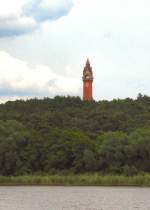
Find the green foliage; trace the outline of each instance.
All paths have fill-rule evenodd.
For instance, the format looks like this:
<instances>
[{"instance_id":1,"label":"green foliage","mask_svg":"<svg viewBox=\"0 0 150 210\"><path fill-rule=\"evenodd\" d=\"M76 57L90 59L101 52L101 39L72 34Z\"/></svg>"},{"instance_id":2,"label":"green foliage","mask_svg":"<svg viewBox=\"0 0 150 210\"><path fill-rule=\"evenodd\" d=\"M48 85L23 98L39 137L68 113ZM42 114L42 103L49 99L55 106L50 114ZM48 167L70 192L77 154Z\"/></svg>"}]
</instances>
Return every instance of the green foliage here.
<instances>
[{"instance_id":1,"label":"green foliage","mask_svg":"<svg viewBox=\"0 0 150 210\"><path fill-rule=\"evenodd\" d=\"M139 94L137 100L129 99L108 101L94 102L84 102L78 97L55 97L54 99L46 98L42 100L34 99L25 101L21 100L0 104L0 175L14 175L41 174L68 173L77 173L94 172L118 174L123 174L127 176L131 176L135 175L139 172L150 172L150 97Z\"/></svg>"},{"instance_id":2,"label":"green foliage","mask_svg":"<svg viewBox=\"0 0 150 210\"><path fill-rule=\"evenodd\" d=\"M127 176L133 176L137 175L138 172L135 166L131 166L125 165L123 168L123 174Z\"/></svg>"},{"instance_id":3,"label":"green foliage","mask_svg":"<svg viewBox=\"0 0 150 210\"><path fill-rule=\"evenodd\" d=\"M149 174L137 175L130 177L132 176L116 175L106 175L104 176L97 173L92 173L94 174L83 174L77 175L73 174L65 175L61 175L57 174L53 175L49 175L39 176L40 175L32 176L8 176L0 176L0 185L16 185L41 185L56 186L60 185L65 186L146 186L146 187L150 186L150 176Z\"/></svg>"}]
</instances>

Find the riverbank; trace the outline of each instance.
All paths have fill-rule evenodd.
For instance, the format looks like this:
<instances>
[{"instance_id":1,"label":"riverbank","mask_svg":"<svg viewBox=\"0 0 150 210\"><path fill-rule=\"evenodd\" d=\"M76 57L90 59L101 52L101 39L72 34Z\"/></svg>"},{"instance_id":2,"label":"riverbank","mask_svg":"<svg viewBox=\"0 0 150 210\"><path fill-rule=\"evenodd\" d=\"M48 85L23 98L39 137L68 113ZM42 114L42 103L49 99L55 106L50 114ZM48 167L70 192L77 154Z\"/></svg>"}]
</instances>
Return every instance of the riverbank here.
<instances>
[{"instance_id":1,"label":"riverbank","mask_svg":"<svg viewBox=\"0 0 150 210\"><path fill-rule=\"evenodd\" d=\"M150 174L138 175L130 177L124 176L111 175L107 175L103 176L98 174L86 174L82 175L58 175L38 176L17 176L15 177L11 176L7 177L1 176L0 179L0 186L4 186L23 185L37 185L58 186L145 186L150 187Z\"/></svg>"}]
</instances>

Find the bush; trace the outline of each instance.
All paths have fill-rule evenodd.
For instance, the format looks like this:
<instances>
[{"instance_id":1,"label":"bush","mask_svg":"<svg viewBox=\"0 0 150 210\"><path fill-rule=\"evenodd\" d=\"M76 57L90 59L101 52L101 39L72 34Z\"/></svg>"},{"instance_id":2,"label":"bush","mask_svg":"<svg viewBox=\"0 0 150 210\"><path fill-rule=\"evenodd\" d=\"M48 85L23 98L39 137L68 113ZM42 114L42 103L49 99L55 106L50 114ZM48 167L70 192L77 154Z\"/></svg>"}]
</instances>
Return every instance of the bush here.
<instances>
[{"instance_id":1,"label":"bush","mask_svg":"<svg viewBox=\"0 0 150 210\"><path fill-rule=\"evenodd\" d=\"M135 166L131 166L125 165L123 168L123 174L126 176L134 176L138 174L138 171Z\"/></svg>"}]
</instances>

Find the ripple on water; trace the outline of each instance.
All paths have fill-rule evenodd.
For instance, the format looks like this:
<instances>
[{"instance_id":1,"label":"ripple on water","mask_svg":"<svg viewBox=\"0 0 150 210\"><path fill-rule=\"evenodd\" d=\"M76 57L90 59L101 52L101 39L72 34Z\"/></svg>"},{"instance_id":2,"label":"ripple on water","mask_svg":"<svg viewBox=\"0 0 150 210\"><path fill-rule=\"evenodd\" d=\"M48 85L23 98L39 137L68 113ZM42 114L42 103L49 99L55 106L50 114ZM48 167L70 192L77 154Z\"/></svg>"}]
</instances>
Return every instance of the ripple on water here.
<instances>
[{"instance_id":1,"label":"ripple on water","mask_svg":"<svg viewBox=\"0 0 150 210\"><path fill-rule=\"evenodd\" d=\"M118 187L0 187L0 210L150 210L150 201L149 197L150 193L150 188Z\"/></svg>"}]
</instances>

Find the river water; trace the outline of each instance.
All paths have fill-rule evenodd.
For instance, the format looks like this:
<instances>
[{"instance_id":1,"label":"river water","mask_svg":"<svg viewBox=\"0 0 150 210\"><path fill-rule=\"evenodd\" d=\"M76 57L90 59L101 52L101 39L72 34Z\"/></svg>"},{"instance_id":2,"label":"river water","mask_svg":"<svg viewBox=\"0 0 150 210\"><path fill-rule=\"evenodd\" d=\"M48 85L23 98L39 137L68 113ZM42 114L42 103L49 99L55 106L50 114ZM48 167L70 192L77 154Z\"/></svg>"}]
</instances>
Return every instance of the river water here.
<instances>
[{"instance_id":1,"label":"river water","mask_svg":"<svg viewBox=\"0 0 150 210\"><path fill-rule=\"evenodd\" d=\"M150 210L150 188L145 188L123 187L0 187L0 210Z\"/></svg>"}]
</instances>

